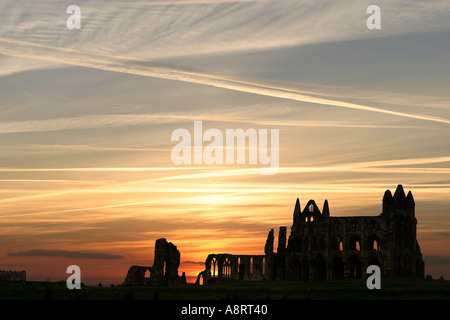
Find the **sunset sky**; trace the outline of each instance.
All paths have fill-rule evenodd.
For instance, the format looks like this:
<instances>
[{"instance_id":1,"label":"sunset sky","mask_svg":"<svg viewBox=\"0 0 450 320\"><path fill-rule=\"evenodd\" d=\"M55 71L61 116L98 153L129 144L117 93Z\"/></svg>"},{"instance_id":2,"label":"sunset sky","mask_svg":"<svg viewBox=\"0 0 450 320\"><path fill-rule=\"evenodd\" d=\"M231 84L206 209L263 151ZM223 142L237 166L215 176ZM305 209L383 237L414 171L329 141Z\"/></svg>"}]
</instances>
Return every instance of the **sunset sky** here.
<instances>
[{"instance_id":1,"label":"sunset sky","mask_svg":"<svg viewBox=\"0 0 450 320\"><path fill-rule=\"evenodd\" d=\"M406 192L412 191L416 204L418 239L426 265L425 274L450 279L450 3L446 0L421 1L401 0L354 1L246 0L71 1L81 7L81 30L69 30L66 26L68 1L3 0L0 7L0 270L27 270L27 280L66 280L66 266L79 264L84 284L121 284L130 265L152 265L155 239L164 237L181 251L180 273L196 278L209 253L262 254L269 229L287 226L289 235L295 202L298 196L302 209L311 198L321 207L328 198L331 216L380 215L383 192L402 184ZM214 127L225 135L226 129L279 129L279 171L273 175L260 175L263 164L173 164L171 133L181 127L193 133L195 120L202 120L204 131ZM381 8L381 30L368 30L366 8L373 3Z\"/></svg>"}]
</instances>

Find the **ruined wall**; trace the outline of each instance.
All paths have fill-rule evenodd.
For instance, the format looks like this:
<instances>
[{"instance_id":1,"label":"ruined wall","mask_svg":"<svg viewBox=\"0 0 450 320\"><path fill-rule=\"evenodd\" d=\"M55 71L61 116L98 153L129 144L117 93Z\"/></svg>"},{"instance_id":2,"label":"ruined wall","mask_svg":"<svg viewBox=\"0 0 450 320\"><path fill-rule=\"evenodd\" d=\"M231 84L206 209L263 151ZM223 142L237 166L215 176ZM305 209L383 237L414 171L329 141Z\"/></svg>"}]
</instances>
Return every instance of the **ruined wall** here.
<instances>
[{"instance_id":1,"label":"ruined wall","mask_svg":"<svg viewBox=\"0 0 450 320\"><path fill-rule=\"evenodd\" d=\"M224 253L225 254L209 254L205 262L205 269L199 273L196 283L199 284L202 282L206 284L212 281L229 280L263 280L265 273L265 255L236 255Z\"/></svg>"},{"instance_id":2,"label":"ruined wall","mask_svg":"<svg viewBox=\"0 0 450 320\"><path fill-rule=\"evenodd\" d=\"M302 212L299 199L295 203L291 232L286 246L286 227L280 227L278 237L278 248L274 253L274 229L270 230L264 248L264 255L256 256L221 254L210 254L206 260L205 269L198 275L197 284L202 277L204 283L220 279L243 280L309 280L354 279L367 277L366 270L369 265L380 265L381 276L389 278L396 277L424 278L424 264L416 236L415 203L411 192L406 196L401 185L398 186L393 197L388 189L383 198L382 213L377 216L364 216L334 217L330 216L328 200L325 201L321 212L314 200L309 200Z\"/></svg>"},{"instance_id":3,"label":"ruined wall","mask_svg":"<svg viewBox=\"0 0 450 320\"><path fill-rule=\"evenodd\" d=\"M287 259L286 276L288 280L322 280L329 279L362 278L367 266L375 264L384 267L390 255L389 251L382 251L381 248L388 243L380 241L387 238L381 227L384 223L379 217L328 217L324 219L318 219L313 222L307 222L296 227L289 238L286 259Z\"/></svg>"},{"instance_id":4,"label":"ruined wall","mask_svg":"<svg viewBox=\"0 0 450 320\"><path fill-rule=\"evenodd\" d=\"M295 206L293 223L286 253L286 267L276 273L285 273L288 280L312 280L366 278L365 271L369 265L379 265L383 277L415 277L424 278L424 265L416 237L416 220L414 210L415 205L411 192L405 197L402 185L398 185L394 196L387 190L383 199L383 209L381 214L377 216L341 217L330 217L329 213L328 202L325 201L322 214L313 200L310 200L301 213L298 198Z\"/></svg>"},{"instance_id":5,"label":"ruined wall","mask_svg":"<svg viewBox=\"0 0 450 320\"><path fill-rule=\"evenodd\" d=\"M167 242L165 238L161 238L156 240L155 244L155 248L154 261L153 265L150 269L151 276L150 283L155 285L167 283L176 283L179 279L178 270L180 263L180 253L175 245L170 242Z\"/></svg>"},{"instance_id":6,"label":"ruined wall","mask_svg":"<svg viewBox=\"0 0 450 320\"><path fill-rule=\"evenodd\" d=\"M154 262L151 267L145 266L139 266L135 265L130 267L125 278L124 285L183 285L187 283L184 272L181 277L178 274L178 270L180 263L180 253L177 248L173 243L167 242L165 238L155 240ZM145 277L146 271L149 271L149 277Z\"/></svg>"},{"instance_id":7,"label":"ruined wall","mask_svg":"<svg viewBox=\"0 0 450 320\"><path fill-rule=\"evenodd\" d=\"M129 268L124 283L126 285L147 285L150 283L150 279L149 275L146 279L145 275L147 271L150 271L150 267L134 265Z\"/></svg>"}]
</instances>

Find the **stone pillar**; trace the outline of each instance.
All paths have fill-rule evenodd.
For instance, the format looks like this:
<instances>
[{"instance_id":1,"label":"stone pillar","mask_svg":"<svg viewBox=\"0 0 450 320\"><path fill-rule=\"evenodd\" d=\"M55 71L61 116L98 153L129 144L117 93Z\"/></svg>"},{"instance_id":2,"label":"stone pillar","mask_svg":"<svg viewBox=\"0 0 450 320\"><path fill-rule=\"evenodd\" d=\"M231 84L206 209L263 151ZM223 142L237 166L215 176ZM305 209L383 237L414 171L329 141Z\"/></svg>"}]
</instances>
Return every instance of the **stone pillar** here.
<instances>
[{"instance_id":1,"label":"stone pillar","mask_svg":"<svg viewBox=\"0 0 450 320\"><path fill-rule=\"evenodd\" d=\"M277 279L280 280L285 280L286 276L286 227L282 226L279 230L278 243L276 262L277 274Z\"/></svg>"}]
</instances>

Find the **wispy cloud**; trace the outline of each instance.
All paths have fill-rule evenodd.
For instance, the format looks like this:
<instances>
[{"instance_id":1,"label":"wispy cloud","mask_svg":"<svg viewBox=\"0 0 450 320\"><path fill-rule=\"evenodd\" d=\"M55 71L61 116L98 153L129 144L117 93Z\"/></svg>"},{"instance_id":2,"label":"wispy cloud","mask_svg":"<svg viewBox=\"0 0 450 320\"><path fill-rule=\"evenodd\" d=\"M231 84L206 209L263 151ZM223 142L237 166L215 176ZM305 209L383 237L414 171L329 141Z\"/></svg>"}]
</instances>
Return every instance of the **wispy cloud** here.
<instances>
[{"instance_id":1,"label":"wispy cloud","mask_svg":"<svg viewBox=\"0 0 450 320\"><path fill-rule=\"evenodd\" d=\"M110 52L126 52L130 55L165 56L258 49L348 39L367 36L367 30L364 23L369 2L345 0L340 1L324 0L319 3L306 0L195 0L121 1L82 1L78 3L83 10L83 32L75 37L63 27L65 8L60 1L21 1L5 0L0 3L1 12L6 13L2 20L2 28L0 36L14 35L15 39L26 40L32 38L43 43L79 47L84 49L101 48ZM386 36L385 27L392 34L429 31L449 27L448 16L449 8L447 0L427 2L401 0L393 1L379 0L377 4L383 8L383 30L379 32L380 36ZM133 24L128 23L133 18Z\"/></svg>"},{"instance_id":2,"label":"wispy cloud","mask_svg":"<svg viewBox=\"0 0 450 320\"><path fill-rule=\"evenodd\" d=\"M1 112L0 201L1 210L0 239L14 247L3 248L4 263L30 260L30 270L36 270L40 259L21 259L17 257L52 257L88 259L103 276L105 269L122 264L124 271L130 264L127 255L149 259L154 239L164 236L180 246L187 268L202 270L203 260L210 251L225 250L236 253L261 252L269 228L290 224L295 199L329 200L334 216L377 214L383 192L399 183L412 191L417 202L418 231L420 236L430 235L420 243L423 252L440 256L424 256L427 264L446 265L445 246L437 244L448 235L447 215L450 167L448 145L449 103L445 89L447 48L445 32L427 33L418 38L418 32L450 30L450 6L446 0L424 2L404 0L392 1L380 0L384 27L378 32L369 32L365 26L367 1L235 0L80 1L82 12L82 30L72 32L65 27L66 5L59 1L6 1L0 2L0 75L35 69L39 71L0 77L4 95ZM169 131L180 124L189 128L193 120L202 120L217 128L244 126L272 126L282 129L281 167L276 177L261 177L259 166L174 166L170 161ZM58 244L71 243L69 250L52 250ZM394 68L400 61L405 68ZM415 46L402 46L413 41Z\"/></svg>"},{"instance_id":3,"label":"wispy cloud","mask_svg":"<svg viewBox=\"0 0 450 320\"><path fill-rule=\"evenodd\" d=\"M428 255L425 255L423 258L426 264L429 265L450 265L450 256L429 255Z\"/></svg>"},{"instance_id":4,"label":"wispy cloud","mask_svg":"<svg viewBox=\"0 0 450 320\"><path fill-rule=\"evenodd\" d=\"M8 256L15 256L38 257L57 257L87 259L93 259L110 260L123 259L123 256L119 255L114 255L105 253L97 252L70 251L62 250L50 250L36 249L32 249L32 250L9 253L8 252Z\"/></svg>"},{"instance_id":5,"label":"wispy cloud","mask_svg":"<svg viewBox=\"0 0 450 320\"><path fill-rule=\"evenodd\" d=\"M233 123L244 123L253 125L270 126L314 127L345 128L411 129L412 128L429 130L434 128L406 125L386 125L372 124L354 123L342 121L310 121L279 119L254 119L247 117L234 116L229 116L222 114L195 114L170 113L166 114L135 114L113 115L89 115L77 117L49 119L45 120L12 121L0 122L0 134L10 133L52 131L115 127L127 126L146 125L156 123L169 123L193 121L196 120ZM63 146L59 146L60 148L73 149L77 147ZM86 146L86 150L96 148ZM109 148L102 148L105 150Z\"/></svg>"},{"instance_id":6,"label":"wispy cloud","mask_svg":"<svg viewBox=\"0 0 450 320\"><path fill-rule=\"evenodd\" d=\"M180 263L185 264L192 264L199 265L203 265L206 263L203 261L183 261Z\"/></svg>"},{"instance_id":7,"label":"wispy cloud","mask_svg":"<svg viewBox=\"0 0 450 320\"><path fill-rule=\"evenodd\" d=\"M315 104L373 112L421 120L450 124L449 119L427 115L414 114L379 108L374 107L312 96L287 88L274 87L270 85L248 81L240 79L186 70L156 63L102 54L89 53L71 49L52 47L22 41L0 38L0 53L7 55L41 60L92 68L109 71L173 80L205 85L237 91Z\"/></svg>"},{"instance_id":8,"label":"wispy cloud","mask_svg":"<svg viewBox=\"0 0 450 320\"><path fill-rule=\"evenodd\" d=\"M196 166L192 167L180 166L173 167L101 167L95 168L91 167L81 168L0 168L0 172L116 172L134 172L157 171L189 171L193 170L206 171L211 171L214 173L196 173L185 177L194 177L196 176L200 178L204 175L211 177L211 174L219 175L252 174L259 174L259 168L229 168L222 166ZM313 167L284 167L280 168L281 172L288 173L312 172L343 171L361 170L380 167L392 167L392 170L399 170L403 169L410 170L416 170L422 172L428 172L435 169L439 172L445 172L450 170L449 168L425 168L421 167L417 168L399 168L396 166L410 165L414 165L450 162L450 156L444 156L440 157L413 158L401 159L397 159L378 161L357 162L353 163L345 163L333 166ZM182 177L176 175L175 177L159 178L162 179L177 179ZM223 168L223 172L219 171Z\"/></svg>"}]
</instances>

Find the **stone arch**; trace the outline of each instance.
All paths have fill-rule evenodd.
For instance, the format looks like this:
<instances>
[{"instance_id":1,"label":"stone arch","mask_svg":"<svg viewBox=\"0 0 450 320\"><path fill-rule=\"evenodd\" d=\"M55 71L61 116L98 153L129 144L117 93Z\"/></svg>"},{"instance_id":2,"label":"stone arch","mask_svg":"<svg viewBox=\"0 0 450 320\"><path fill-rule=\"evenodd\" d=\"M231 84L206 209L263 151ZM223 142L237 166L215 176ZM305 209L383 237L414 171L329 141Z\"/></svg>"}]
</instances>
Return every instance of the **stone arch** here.
<instances>
[{"instance_id":1,"label":"stone arch","mask_svg":"<svg viewBox=\"0 0 450 320\"><path fill-rule=\"evenodd\" d=\"M348 264L348 271L349 271L348 275L350 279L361 279L362 277L362 265L361 261L359 257L355 255L353 255L349 257Z\"/></svg>"},{"instance_id":2,"label":"stone arch","mask_svg":"<svg viewBox=\"0 0 450 320\"><path fill-rule=\"evenodd\" d=\"M205 265L206 269L210 271L211 277L213 277L213 278L218 276L218 266L217 259L216 255L209 255L206 261L205 260Z\"/></svg>"},{"instance_id":3,"label":"stone arch","mask_svg":"<svg viewBox=\"0 0 450 320\"><path fill-rule=\"evenodd\" d=\"M338 237L334 236L332 237L331 238L329 244L329 249L332 250L337 250L335 251L339 250L339 241Z\"/></svg>"},{"instance_id":4,"label":"stone arch","mask_svg":"<svg viewBox=\"0 0 450 320\"><path fill-rule=\"evenodd\" d=\"M381 266L379 260L373 255L371 255L368 260L367 266L374 265L376 265L380 267Z\"/></svg>"},{"instance_id":5,"label":"stone arch","mask_svg":"<svg viewBox=\"0 0 450 320\"><path fill-rule=\"evenodd\" d=\"M354 234L350 236L348 244L348 250L359 251L361 250L361 238L359 235L355 234Z\"/></svg>"},{"instance_id":6,"label":"stone arch","mask_svg":"<svg viewBox=\"0 0 450 320\"><path fill-rule=\"evenodd\" d=\"M305 257L304 259L300 259L299 268L299 270L300 280L304 281L308 281L310 278L310 270L308 261Z\"/></svg>"},{"instance_id":7,"label":"stone arch","mask_svg":"<svg viewBox=\"0 0 450 320\"><path fill-rule=\"evenodd\" d=\"M327 269L326 262L323 256L321 255L316 255L313 260L312 267L312 272L311 277L312 275L312 280L326 280Z\"/></svg>"},{"instance_id":8,"label":"stone arch","mask_svg":"<svg viewBox=\"0 0 450 320\"><path fill-rule=\"evenodd\" d=\"M206 270L204 270L199 273L195 282L195 285L202 285L206 284L205 278L205 274Z\"/></svg>"},{"instance_id":9,"label":"stone arch","mask_svg":"<svg viewBox=\"0 0 450 320\"><path fill-rule=\"evenodd\" d=\"M376 251L380 251L380 239L377 235L373 234L370 234L367 240L367 249L370 250Z\"/></svg>"},{"instance_id":10,"label":"stone arch","mask_svg":"<svg viewBox=\"0 0 450 320\"><path fill-rule=\"evenodd\" d=\"M344 279L344 265L340 257L336 255L333 258L331 266L331 278L334 280L340 279Z\"/></svg>"},{"instance_id":11,"label":"stone arch","mask_svg":"<svg viewBox=\"0 0 450 320\"><path fill-rule=\"evenodd\" d=\"M148 285L150 282L150 277L145 277L146 273L146 272L150 270L150 267L146 266L142 266L134 265L129 268L127 275L125 279L125 284L130 285Z\"/></svg>"}]
</instances>

